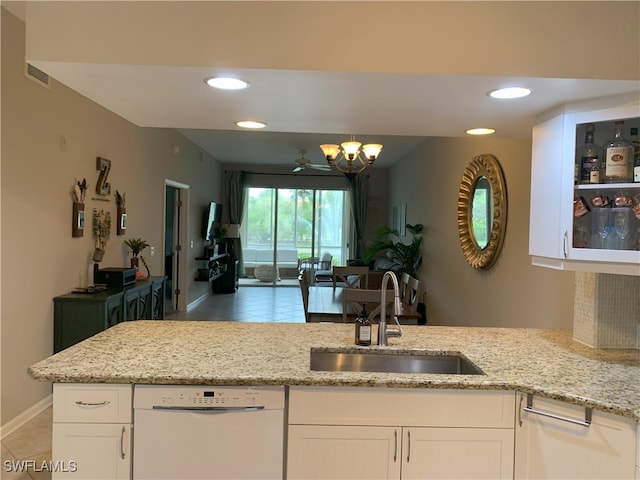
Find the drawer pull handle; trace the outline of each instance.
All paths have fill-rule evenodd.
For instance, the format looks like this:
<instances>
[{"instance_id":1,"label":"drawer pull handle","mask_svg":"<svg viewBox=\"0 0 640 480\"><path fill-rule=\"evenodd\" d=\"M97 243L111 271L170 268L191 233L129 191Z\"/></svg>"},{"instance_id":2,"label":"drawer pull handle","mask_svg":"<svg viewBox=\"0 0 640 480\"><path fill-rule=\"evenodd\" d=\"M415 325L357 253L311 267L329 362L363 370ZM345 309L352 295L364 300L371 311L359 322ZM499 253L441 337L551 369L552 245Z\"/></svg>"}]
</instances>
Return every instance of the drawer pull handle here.
<instances>
[{"instance_id":1,"label":"drawer pull handle","mask_svg":"<svg viewBox=\"0 0 640 480\"><path fill-rule=\"evenodd\" d=\"M407 463L410 463L411 447L411 441L410 432L408 429L407 434L407 446L408 444L407 453Z\"/></svg>"},{"instance_id":2,"label":"drawer pull handle","mask_svg":"<svg viewBox=\"0 0 640 480\"><path fill-rule=\"evenodd\" d=\"M100 406L105 406L111 403L109 402L111 401L106 400L102 402L92 402L76 401L75 403L80 406L87 406L91 407Z\"/></svg>"},{"instance_id":3,"label":"drawer pull handle","mask_svg":"<svg viewBox=\"0 0 640 480\"><path fill-rule=\"evenodd\" d=\"M527 412L548 417L551 418L586 427L588 427L591 425L592 417L592 408L588 407L585 407L585 421L581 420L563 416L533 408L533 394L527 394L527 406L523 410Z\"/></svg>"},{"instance_id":4,"label":"drawer pull handle","mask_svg":"<svg viewBox=\"0 0 640 480\"><path fill-rule=\"evenodd\" d=\"M522 417L522 410L523 395L520 395L520 399L518 411L518 419L519 425L521 428L523 424Z\"/></svg>"},{"instance_id":5,"label":"drawer pull handle","mask_svg":"<svg viewBox=\"0 0 640 480\"><path fill-rule=\"evenodd\" d=\"M394 430L394 453L393 460L395 464L397 460L397 430L398 429Z\"/></svg>"},{"instance_id":6,"label":"drawer pull handle","mask_svg":"<svg viewBox=\"0 0 640 480\"><path fill-rule=\"evenodd\" d=\"M124 439L125 437L126 430L124 426L122 427L121 436L120 446L121 452L121 459L125 459Z\"/></svg>"}]
</instances>

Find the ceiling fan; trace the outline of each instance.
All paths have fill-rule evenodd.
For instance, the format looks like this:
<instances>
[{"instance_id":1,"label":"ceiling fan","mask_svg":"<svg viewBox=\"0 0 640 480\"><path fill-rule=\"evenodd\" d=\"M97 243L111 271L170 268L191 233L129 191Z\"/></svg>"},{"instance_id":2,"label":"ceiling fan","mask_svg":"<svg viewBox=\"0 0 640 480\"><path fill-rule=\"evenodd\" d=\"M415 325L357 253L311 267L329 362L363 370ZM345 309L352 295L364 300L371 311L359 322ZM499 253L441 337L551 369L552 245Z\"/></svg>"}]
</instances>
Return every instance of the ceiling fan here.
<instances>
[{"instance_id":1,"label":"ceiling fan","mask_svg":"<svg viewBox=\"0 0 640 480\"><path fill-rule=\"evenodd\" d=\"M305 148L300 150L301 157L295 160L296 165L292 171L296 173L300 172L306 169L311 169L327 171L332 168L327 164L313 164L307 159L303 157L306 152Z\"/></svg>"}]
</instances>

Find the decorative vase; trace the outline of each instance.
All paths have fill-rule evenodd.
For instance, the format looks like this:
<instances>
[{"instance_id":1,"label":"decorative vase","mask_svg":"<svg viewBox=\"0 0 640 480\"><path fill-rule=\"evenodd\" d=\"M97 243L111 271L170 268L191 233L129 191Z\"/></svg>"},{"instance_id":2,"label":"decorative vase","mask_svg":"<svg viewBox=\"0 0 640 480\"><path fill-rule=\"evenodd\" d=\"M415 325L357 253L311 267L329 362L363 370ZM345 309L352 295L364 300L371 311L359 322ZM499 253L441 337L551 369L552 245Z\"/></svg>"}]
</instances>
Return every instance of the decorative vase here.
<instances>
[{"instance_id":1,"label":"decorative vase","mask_svg":"<svg viewBox=\"0 0 640 480\"><path fill-rule=\"evenodd\" d=\"M131 268L135 268L137 271L139 268L139 258L137 257L132 257L130 260L130 264Z\"/></svg>"},{"instance_id":2,"label":"decorative vase","mask_svg":"<svg viewBox=\"0 0 640 480\"><path fill-rule=\"evenodd\" d=\"M102 261L105 253L105 250L100 248L95 248L92 259L93 261L98 263Z\"/></svg>"}]
</instances>

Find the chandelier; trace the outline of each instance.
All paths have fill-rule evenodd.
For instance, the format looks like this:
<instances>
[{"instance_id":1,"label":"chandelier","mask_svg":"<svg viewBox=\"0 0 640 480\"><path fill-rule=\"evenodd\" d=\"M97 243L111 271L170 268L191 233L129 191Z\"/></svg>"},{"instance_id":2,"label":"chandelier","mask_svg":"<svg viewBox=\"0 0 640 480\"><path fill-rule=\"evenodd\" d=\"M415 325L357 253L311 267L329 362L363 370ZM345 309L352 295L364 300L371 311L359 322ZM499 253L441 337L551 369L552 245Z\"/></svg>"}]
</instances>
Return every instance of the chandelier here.
<instances>
[{"instance_id":1,"label":"chandelier","mask_svg":"<svg viewBox=\"0 0 640 480\"><path fill-rule=\"evenodd\" d=\"M380 153L383 145L379 144L369 144L363 145L359 142L355 140L355 136L351 135L349 140L340 145L332 144L324 144L320 146L324 154L329 165L346 174L357 174L373 164Z\"/></svg>"}]
</instances>

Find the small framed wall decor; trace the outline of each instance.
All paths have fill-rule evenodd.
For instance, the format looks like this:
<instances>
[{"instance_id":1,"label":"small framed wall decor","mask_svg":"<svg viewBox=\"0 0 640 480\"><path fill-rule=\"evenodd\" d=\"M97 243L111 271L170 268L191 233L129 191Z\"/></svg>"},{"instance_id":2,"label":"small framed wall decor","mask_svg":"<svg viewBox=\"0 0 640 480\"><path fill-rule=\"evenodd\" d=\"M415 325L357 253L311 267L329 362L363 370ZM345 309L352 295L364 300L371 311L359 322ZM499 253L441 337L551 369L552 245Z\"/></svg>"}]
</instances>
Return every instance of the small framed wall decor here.
<instances>
[{"instance_id":1,"label":"small framed wall decor","mask_svg":"<svg viewBox=\"0 0 640 480\"><path fill-rule=\"evenodd\" d=\"M73 205L72 231L72 237L82 237L84 232L85 218L85 208L84 203L80 203L74 202Z\"/></svg>"},{"instance_id":2,"label":"small framed wall decor","mask_svg":"<svg viewBox=\"0 0 640 480\"><path fill-rule=\"evenodd\" d=\"M117 212L117 235L124 235L126 230L126 221L127 217L126 210L127 209L118 207Z\"/></svg>"},{"instance_id":3,"label":"small framed wall decor","mask_svg":"<svg viewBox=\"0 0 640 480\"><path fill-rule=\"evenodd\" d=\"M124 235L126 232L126 223L127 217L125 205L126 193L120 193L117 189L115 194L117 207L117 212L116 235Z\"/></svg>"},{"instance_id":4,"label":"small framed wall decor","mask_svg":"<svg viewBox=\"0 0 640 480\"><path fill-rule=\"evenodd\" d=\"M76 182L73 186L72 193L73 202L72 217L72 237L82 237L84 232L85 218L85 208L84 203L87 187L86 178L81 181L76 180Z\"/></svg>"}]
</instances>

